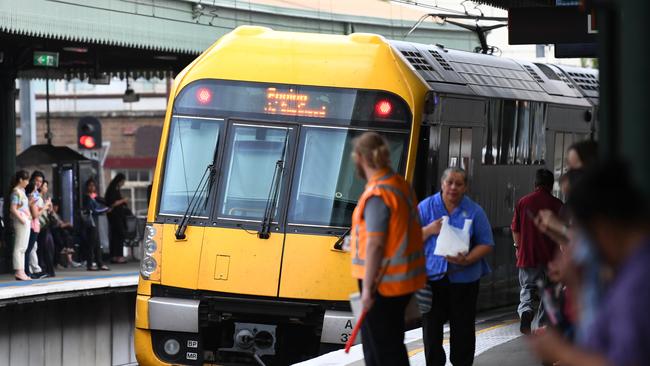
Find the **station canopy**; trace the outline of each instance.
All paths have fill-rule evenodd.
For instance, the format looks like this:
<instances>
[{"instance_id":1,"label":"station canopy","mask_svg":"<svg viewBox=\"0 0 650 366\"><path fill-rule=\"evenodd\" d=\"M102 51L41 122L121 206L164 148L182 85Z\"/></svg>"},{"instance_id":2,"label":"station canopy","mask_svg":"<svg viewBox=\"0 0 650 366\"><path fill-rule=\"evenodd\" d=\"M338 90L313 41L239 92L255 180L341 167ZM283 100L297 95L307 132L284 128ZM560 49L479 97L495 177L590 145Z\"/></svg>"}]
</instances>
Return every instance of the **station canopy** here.
<instances>
[{"instance_id":1,"label":"station canopy","mask_svg":"<svg viewBox=\"0 0 650 366\"><path fill-rule=\"evenodd\" d=\"M159 0L137 1L113 0L22 0L0 2L0 68L16 70L18 78L85 79L99 80L114 77L145 78L174 76L216 40L239 25L250 24L264 25L279 30L331 33L358 32L370 32L393 36L402 36L422 14L409 8L378 0L355 0L355 6L347 5L326 10L314 6L320 1L291 2L272 0L230 1L220 0ZM472 37L470 32L452 27L443 28L438 25L424 25L411 36L439 37L464 46ZM36 52L48 52L56 54L58 66L49 68L35 66Z\"/></svg>"}]
</instances>

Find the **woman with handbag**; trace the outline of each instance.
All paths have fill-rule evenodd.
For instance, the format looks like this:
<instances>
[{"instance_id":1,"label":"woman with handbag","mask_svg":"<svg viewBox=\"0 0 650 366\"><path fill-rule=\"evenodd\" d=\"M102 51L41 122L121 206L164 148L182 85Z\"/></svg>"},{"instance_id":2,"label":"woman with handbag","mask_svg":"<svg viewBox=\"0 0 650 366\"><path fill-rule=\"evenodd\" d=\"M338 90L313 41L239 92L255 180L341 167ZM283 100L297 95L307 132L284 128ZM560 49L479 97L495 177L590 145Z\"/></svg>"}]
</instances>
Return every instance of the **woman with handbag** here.
<instances>
[{"instance_id":1,"label":"woman with handbag","mask_svg":"<svg viewBox=\"0 0 650 366\"><path fill-rule=\"evenodd\" d=\"M363 351L366 366L409 366L409 359L404 345L405 311L413 293L425 285L424 262L420 224L417 215L415 194L409 184L390 167L388 142L380 135L373 132L366 132L355 140L353 156L359 177L367 181L366 187L359 200L352 217L351 237L352 275L359 280L361 289L361 302L365 316L361 321Z\"/></svg>"},{"instance_id":2,"label":"woman with handbag","mask_svg":"<svg viewBox=\"0 0 650 366\"><path fill-rule=\"evenodd\" d=\"M29 175L27 171L21 170L14 175L12 189L10 196L10 205L9 210L12 221L14 232L13 265L15 272L15 279L20 281L32 279L25 273L25 257L30 235L32 217L30 211L28 198L25 192L25 188L29 181Z\"/></svg>"},{"instance_id":3,"label":"woman with handbag","mask_svg":"<svg viewBox=\"0 0 650 366\"><path fill-rule=\"evenodd\" d=\"M126 227L126 218L130 212L127 206L128 200L122 196L120 189L124 185L126 178L124 174L118 173L110 182L106 190L105 196L106 204L111 208L107 214L109 223L110 241L110 254L112 263L126 263L127 259L123 256Z\"/></svg>"},{"instance_id":4,"label":"woman with handbag","mask_svg":"<svg viewBox=\"0 0 650 366\"><path fill-rule=\"evenodd\" d=\"M465 171L459 168L449 168L444 171L441 182L441 192L427 198L418 205L423 235L426 260L426 269L428 280L426 290L417 295L423 314L423 339L427 366L445 366L446 356L443 346L443 326L448 320L450 324L450 361L455 366L468 366L473 364L475 349L475 319L480 277L489 273L490 269L484 257L491 252L494 245L491 226L482 208L465 195L467 188L467 176ZM445 223L459 229L469 229L469 252L444 257L435 254L443 222L443 215L448 217Z\"/></svg>"}]
</instances>

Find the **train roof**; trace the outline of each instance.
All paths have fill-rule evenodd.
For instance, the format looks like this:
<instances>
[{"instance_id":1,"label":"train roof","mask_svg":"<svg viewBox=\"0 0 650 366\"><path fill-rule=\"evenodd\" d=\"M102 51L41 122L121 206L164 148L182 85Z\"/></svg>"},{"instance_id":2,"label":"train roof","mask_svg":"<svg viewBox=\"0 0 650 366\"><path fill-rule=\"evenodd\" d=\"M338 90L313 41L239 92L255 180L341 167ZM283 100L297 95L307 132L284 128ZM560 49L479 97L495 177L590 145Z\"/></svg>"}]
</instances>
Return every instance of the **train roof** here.
<instances>
[{"instance_id":1,"label":"train roof","mask_svg":"<svg viewBox=\"0 0 650 366\"><path fill-rule=\"evenodd\" d=\"M394 51L384 37L375 34L359 33L348 35L338 35L277 31L265 27L251 26L241 26L221 38L185 69L175 81L176 92L195 80L204 79L216 79L274 83L279 84L310 85L345 88L384 90L402 96L410 106L415 106L415 100L428 91L428 87L416 74L411 72L408 64L397 62Z\"/></svg>"},{"instance_id":2,"label":"train roof","mask_svg":"<svg viewBox=\"0 0 650 366\"><path fill-rule=\"evenodd\" d=\"M597 80L597 71L594 70L544 64L449 49L439 45L430 45L400 41L389 41L392 45L434 91L457 94L474 95L484 97L529 100L580 106L589 106L598 95L597 87L590 90L587 96L580 86L592 87L591 80ZM575 79L578 75L580 80L587 79L589 83L576 84ZM590 101L584 98L590 96Z\"/></svg>"},{"instance_id":3,"label":"train roof","mask_svg":"<svg viewBox=\"0 0 650 366\"><path fill-rule=\"evenodd\" d=\"M597 71L595 70L515 60L507 58L449 49L442 46L400 41L389 41L377 34L355 33L348 36L277 31L259 26L241 26L221 38L186 68L176 80L176 93L186 85L198 79L221 79L365 89L386 90L400 95L413 107L413 95L422 93L428 88L436 92L483 97L528 100L585 107L597 104L598 96ZM395 62L396 56L404 62Z\"/></svg>"}]
</instances>

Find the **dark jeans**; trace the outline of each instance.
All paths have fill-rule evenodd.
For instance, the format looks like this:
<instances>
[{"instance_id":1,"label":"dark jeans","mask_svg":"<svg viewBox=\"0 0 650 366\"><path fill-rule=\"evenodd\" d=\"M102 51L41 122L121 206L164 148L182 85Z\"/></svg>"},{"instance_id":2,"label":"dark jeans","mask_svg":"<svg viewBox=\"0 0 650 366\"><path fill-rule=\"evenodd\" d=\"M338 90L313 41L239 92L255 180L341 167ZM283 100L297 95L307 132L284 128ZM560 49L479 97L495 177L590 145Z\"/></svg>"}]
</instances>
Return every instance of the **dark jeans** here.
<instances>
[{"instance_id":1,"label":"dark jeans","mask_svg":"<svg viewBox=\"0 0 650 366\"><path fill-rule=\"evenodd\" d=\"M49 228L47 229L41 229L41 231L38 235L38 250L37 250L39 261L39 265L45 273L46 273L51 277L55 276L54 265L55 267L55 248L53 239Z\"/></svg>"},{"instance_id":2,"label":"dark jeans","mask_svg":"<svg viewBox=\"0 0 650 366\"><path fill-rule=\"evenodd\" d=\"M375 302L366 316L361 328L362 344L366 366L409 366L408 355L404 343L405 322L404 324L405 310L412 295L408 295L395 297L386 297L376 294Z\"/></svg>"},{"instance_id":3,"label":"dark jeans","mask_svg":"<svg viewBox=\"0 0 650 366\"><path fill-rule=\"evenodd\" d=\"M119 213L109 213L108 216L110 239L109 245L110 251L110 256L114 258L124 256L123 252L126 228L125 227L125 221L126 219L123 214Z\"/></svg>"},{"instance_id":4,"label":"dark jeans","mask_svg":"<svg viewBox=\"0 0 650 366\"><path fill-rule=\"evenodd\" d=\"M99 232L97 228L91 226L86 229L87 251L87 267L88 269L92 268L92 263L96 262L97 266L99 267L103 266L101 245L99 237Z\"/></svg>"},{"instance_id":5,"label":"dark jeans","mask_svg":"<svg viewBox=\"0 0 650 366\"><path fill-rule=\"evenodd\" d=\"M37 240L38 235L39 234L30 229L30 234L28 244L28 246L25 253L25 263L24 270L27 275L30 275L31 273L29 265L30 263L30 254L33 249L35 244Z\"/></svg>"},{"instance_id":6,"label":"dark jeans","mask_svg":"<svg viewBox=\"0 0 650 366\"><path fill-rule=\"evenodd\" d=\"M476 306L479 287L479 281L468 283L450 283L448 277L435 281L429 281L432 293L432 309L427 313L423 314L423 337L427 366L444 366L446 362L446 356L443 346L443 326L447 320L450 324L450 361L455 366L469 366L473 364L475 348L475 328Z\"/></svg>"}]
</instances>

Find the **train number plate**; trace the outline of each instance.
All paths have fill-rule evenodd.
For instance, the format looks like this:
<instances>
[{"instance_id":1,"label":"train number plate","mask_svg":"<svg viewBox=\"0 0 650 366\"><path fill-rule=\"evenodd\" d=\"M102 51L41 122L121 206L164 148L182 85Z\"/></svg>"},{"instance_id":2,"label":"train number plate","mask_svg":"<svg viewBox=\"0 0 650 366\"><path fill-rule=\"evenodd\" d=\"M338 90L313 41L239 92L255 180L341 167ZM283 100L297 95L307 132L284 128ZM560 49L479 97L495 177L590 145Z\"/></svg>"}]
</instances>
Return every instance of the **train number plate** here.
<instances>
[{"instance_id":1,"label":"train number plate","mask_svg":"<svg viewBox=\"0 0 650 366\"><path fill-rule=\"evenodd\" d=\"M323 324L323 328L321 336L321 343L327 343L342 344L346 343L352 332L355 322L352 312L336 311L328 310L325 314ZM356 344L361 340L358 336Z\"/></svg>"}]
</instances>

